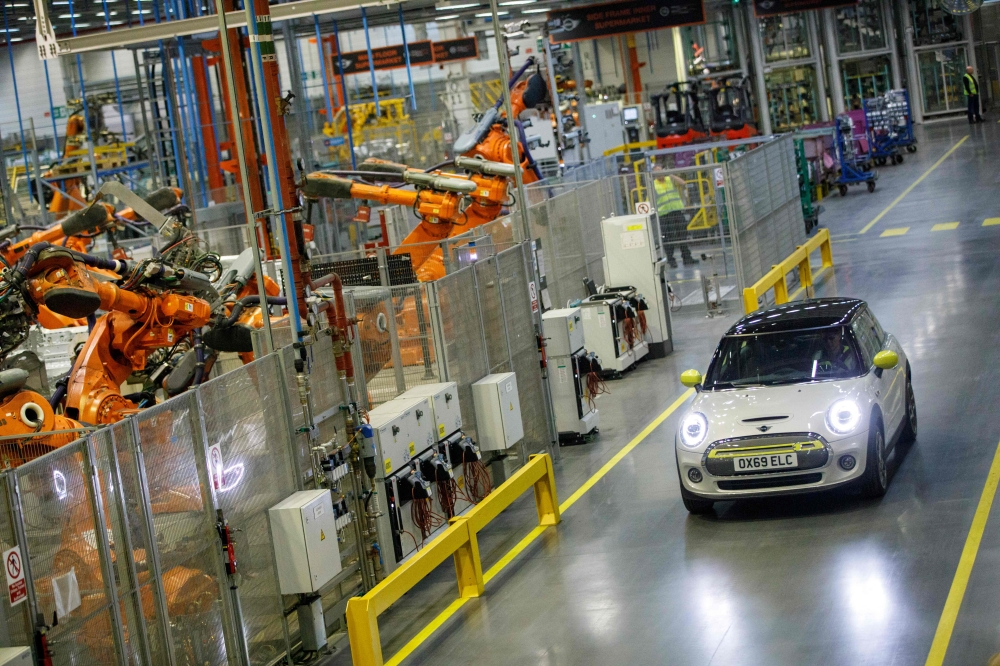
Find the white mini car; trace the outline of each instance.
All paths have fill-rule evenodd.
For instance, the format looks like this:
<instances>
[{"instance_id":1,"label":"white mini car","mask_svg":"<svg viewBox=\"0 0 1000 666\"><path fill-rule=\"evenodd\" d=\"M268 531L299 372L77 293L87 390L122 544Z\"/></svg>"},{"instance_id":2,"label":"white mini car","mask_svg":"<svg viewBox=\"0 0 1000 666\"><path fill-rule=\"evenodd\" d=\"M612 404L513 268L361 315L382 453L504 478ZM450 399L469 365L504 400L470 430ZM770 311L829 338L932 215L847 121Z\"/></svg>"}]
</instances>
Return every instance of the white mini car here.
<instances>
[{"instance_id":1,"label":"white mini car","mask_svg":"<svg viewBox=\"0 0 1000 666\"><path fill-rule=\"evenodd\" d=\"M865 496L880 497L888 490L886 459L896 442L915 440L917 428L916 407L905 353L893 335L884 332L865 302L855 299L831 298L801 301L754 313L739 320L721 340L704 379L696 369L684 372L680 380L698 391L690 409L682 416L675 444L683 505L692 513L710 512L715 501L806 492L857 483Z\"/></svg>"}]
</instances>

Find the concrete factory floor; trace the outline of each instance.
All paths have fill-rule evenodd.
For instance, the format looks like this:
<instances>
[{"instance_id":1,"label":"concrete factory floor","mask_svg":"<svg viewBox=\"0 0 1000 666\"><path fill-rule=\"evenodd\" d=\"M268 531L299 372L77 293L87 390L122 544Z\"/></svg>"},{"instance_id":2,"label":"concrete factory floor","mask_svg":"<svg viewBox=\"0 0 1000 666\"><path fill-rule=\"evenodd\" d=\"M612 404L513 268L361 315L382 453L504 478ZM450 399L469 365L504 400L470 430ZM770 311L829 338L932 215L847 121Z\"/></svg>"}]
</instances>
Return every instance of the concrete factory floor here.
<instances>
[{"instance_id":1,"label":"concrete factory floor","mask_svg":"<svg viewBox=\"0 0 1000 666\"><path fill-rule=\"evenodd\" d=\"M680 500L673 445L681 404L564 512L562 525L547 529L487 583L485 596L457 605L453 565L447 563L379 619L387 663L506 665L662 664L691 665L984 665L1000 648L1000 502L990 508L999 475L1000 367L997 350L1000 336L1000 128L995 120L972 127L959 121L920 128L920 150L899 166L882 167L875 194L853 187L847 197L831 196L819 221L833 233L836 273L816 293L866 298L886 329L898 337L910 357L920 425L918 441L890 457L891 486L883 500L870 501L848 492L718 504L712 517L689 517ZM739 314L707 320L698 306L686 306L674 319L676 351L668 358L647 363L610 386L613 393L600 399L601 435L597 443L562 449L556 467L561 502L566 499L685 393L677 377L684 368L705 369L720 336ZM485 569L492 566L537 524L533 500L527 496L480 536ZM323 663L349 665L349 650L345 645ZM436 632L424 629L438 617Z\"/></svg>"}]
</instances>

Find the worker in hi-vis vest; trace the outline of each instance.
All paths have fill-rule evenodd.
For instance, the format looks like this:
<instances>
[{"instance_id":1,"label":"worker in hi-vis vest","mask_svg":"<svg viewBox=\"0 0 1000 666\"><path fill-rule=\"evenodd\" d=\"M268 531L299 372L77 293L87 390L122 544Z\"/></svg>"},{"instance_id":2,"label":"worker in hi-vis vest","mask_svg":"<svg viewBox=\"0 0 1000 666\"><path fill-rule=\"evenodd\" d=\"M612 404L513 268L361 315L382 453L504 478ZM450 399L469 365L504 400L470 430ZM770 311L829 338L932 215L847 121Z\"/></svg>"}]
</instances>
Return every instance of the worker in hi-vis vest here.
<instances>
[{"instance_id":1,"label":"worker in hi-vis vest","mask_svg":"<svg viewBox=\"0 0 1000 666\"><path fill-rule=\"evenodd\" d=\"M670 267L677 268L674 251L679 248L684 266L700 263L693 258L687 242L688 236L687 227L688 221L684 211L688 203L687 185L683 179L675 175L669 175L658 167L654 172L653 187L656 199L656 209L659 217L665 252Z\"/></svg>"},{"instance_id":2,"label":"worker in hi-vis vest","mask_svg":"<svg viewBox=\"0 0 1000 666\"><path fill-rule=\"evenodd\" d=\"M968 103L968 107L967 111L969 123L971 124L983 122L980 112L979 93L979 87L978 82L974 74L974 70L972 66L966 67L966 73L963 78L964 90Z\"/></svg>"}]
</instances>

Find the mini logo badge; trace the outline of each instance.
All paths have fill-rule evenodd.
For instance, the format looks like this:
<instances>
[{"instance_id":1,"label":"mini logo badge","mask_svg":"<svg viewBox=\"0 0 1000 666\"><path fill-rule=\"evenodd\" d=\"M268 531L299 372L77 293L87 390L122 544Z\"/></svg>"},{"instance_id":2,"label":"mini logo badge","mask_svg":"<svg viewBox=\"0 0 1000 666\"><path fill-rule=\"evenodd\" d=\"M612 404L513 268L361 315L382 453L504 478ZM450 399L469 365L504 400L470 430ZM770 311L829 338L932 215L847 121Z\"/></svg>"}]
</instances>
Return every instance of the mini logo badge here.
<instances>
[{"instance_id":1,"label":"mini logo badge","mask_svg":"<svg viewBox=\"0 0 1000 666\"><path fill-rule=\"evenodd\" d=\"M765 433L771 429L771 426L763 425L764 426L760 426L757 428L760 432Z\"/></svg>"}]
</instances>

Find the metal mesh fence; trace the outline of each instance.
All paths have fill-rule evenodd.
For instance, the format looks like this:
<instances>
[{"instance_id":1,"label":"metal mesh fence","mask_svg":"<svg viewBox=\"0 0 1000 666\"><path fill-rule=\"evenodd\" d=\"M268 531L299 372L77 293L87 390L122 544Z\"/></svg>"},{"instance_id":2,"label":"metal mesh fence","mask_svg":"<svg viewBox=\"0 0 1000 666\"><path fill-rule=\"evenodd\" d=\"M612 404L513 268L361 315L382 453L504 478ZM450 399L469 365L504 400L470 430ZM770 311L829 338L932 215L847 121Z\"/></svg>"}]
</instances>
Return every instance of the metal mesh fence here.
<instances>
[{"instance_id":1,"label":"metal mesh fence","mask_svg":"<svg viewBox=\"0 0 1000 666\"><path fill-rule=\"evenodd\" d=\"M0 595L0 647L9 647L22 646L31 644L31 621L29 603L23 602L16 606L11 606L9 595ZM0 552L5 552L17 545L21 545L17 536L15 518L10 508L12 505L9 485L6 476L0 486L0 543Z\"/></svg>"},{"instance_id":2,"label":"metal mesh fence","mask_svg":"<svg viewBox=\"0 0 1000 666\"><path fill-rule=\"evenodd\" d=\"M18 489L25 536L24 555L29 561L37 611L49 622L58 621L49 633L49 640L53 645L53 665L106 662L108 656L119 654L112 617L113 603L108 593L101 548L104 537L97 532L106 529L93 510L90 476L87 469L87 440L80 440L16 469Z\"/></svg>"},{"instance_id":3,"label":"metal mesh fence","mask_svg":"<svg viewBox=\"0 0 1000 666\"><path fill-rule=\"evenodd\" d=\"M231 524L242 577L239 593L242 607L243 630L251 665L270 664L287 650L283 611L278 586L267 513L268 509L297 490L291 455L291 432L280 397L285 390L281 383L277 355L269 355L203 385L197 390L207 451L217 447L221 460L210 455L216 503Z\"/></svg>"},{"instance_id":4,"label":"metal mesh fence","mask_svg":"<svg viewBox=\"0 0 1000 666\"><path fill-rule=\"evenodd\" d=\"M135 430L129 433L126 427L114 431L117 447L138 447L141 465L138 473L145 481L146 500L156 546L157 568L162 581L163 605L169 618L173 654L176 664L219 664L227 662L227 646L224 640L224 612L218 559L219 541L213 527L214 521L213 508L205 499L203 454L198 452L200 433L196 433L198 411L194 393L186 393L142 412L135 420Z\"/></svg>"},{"instance_id":5,"label":"metal mesh fence","mask_svg":"<svg viewBox=\"0 0 1000 666\"><path fill-rule=\"evenodd\" d=\"M734 222L732 229L734 240L736 268L742 287L751 285L805 241L806 233L799 195L793 140L790 135L766 144L733 160L726 165L729 176L729 193Z\"/></svg>"}]
</instances>

